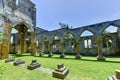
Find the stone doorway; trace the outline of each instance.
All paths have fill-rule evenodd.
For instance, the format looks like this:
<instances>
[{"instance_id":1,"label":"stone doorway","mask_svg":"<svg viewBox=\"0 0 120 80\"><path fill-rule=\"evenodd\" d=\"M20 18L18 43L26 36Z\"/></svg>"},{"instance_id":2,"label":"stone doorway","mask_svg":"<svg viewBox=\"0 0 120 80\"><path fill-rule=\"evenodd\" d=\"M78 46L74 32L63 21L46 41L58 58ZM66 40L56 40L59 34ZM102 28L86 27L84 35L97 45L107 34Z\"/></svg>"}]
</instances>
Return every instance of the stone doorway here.
<instances>
[{"instance_id":1,"label":"stone doorway","mask_svg":"<svg viewBox=\"0 0 120 80\"><path fill-rule=\"evenodd\" d=\"M13 28L17 30L20 36L20 38L18 42L16 43L18 43L17 46L17 53L23 54L24 53L27 51L26 38L26 34L29 28L30 30L31 27L29 25L24 22L21 22L14 26L9 24L10 23L5 22L4 25L4 30L2 43L0 53L1 57L0 55L0 59L5 59L9 57L10 46L10 42L11 32ZM31 45L30 43L31 49L31 53L33 56L35 52L34 37L34 31L32 28L30 32L29 30L30 36Z\"/></svg>"}]
</instances>

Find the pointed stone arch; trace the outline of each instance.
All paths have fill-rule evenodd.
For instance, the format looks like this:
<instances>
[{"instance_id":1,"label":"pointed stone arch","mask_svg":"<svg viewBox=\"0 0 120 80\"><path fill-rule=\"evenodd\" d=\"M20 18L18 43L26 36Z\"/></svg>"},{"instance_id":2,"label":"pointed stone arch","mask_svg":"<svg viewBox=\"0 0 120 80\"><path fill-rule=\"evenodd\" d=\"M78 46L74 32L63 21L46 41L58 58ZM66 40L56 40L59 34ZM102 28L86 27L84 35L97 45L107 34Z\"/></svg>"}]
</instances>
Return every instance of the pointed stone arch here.
<instances>
[{"instance_id":1,"label":"pointed stone arch","mask_svg":"<svg viewBox=\"0 0 120 80\"><path fill-rule=\"evenodd\" d=\"M87 31L88 32L92 34L94 36L96 36L94 32L88 29L86 29L82 30L79 34L79 36L80 38L82 34ZM88 36L89 36L89 35L88 34Z\"/></svg>"},{"instance_id":2,"label":"pointed stone arch","mask_svg":"<svg viewBox=\"0 0 120 80\"><path fill-rule=\"evenodd\" d=\"M61 40L61 38L56 34L52 36L52 40Z\"/></svg>"},{"instance_id":3,"label":"pointed stone arch","mask_svg":"<svg viewBox=\"0 0 120 80\"><path fill-rule=\"evenodd\" d=\"M63 39L74 39L75 37L72 33L68 32L67 32L65 33L64 34Z\"/></svg>"},{"instance_id":4,"label":"pointed stone arch","mask_svg":"<svg viewBox=\"0 0 120 80\"><path fill-rule=\"evenodd\" d=\"M100 33L101 36L105 30L111 27L118 28L120 28L119 26L115 26L110 24L110 25L103 27Z\"/></svg>"},{"instance_id":5,"label":"pointed stone arch","mask_svg":"<svg viewBox=\"0 0 120 80\"><path fill-rule=\"evenodd\" d=\"M64 51L66 54L70 54L70 53L74 54L75 52L75 38L73 34L69 32L66 32L64 35L63 39L64 41Z\"/></svg>"}]
</instances>

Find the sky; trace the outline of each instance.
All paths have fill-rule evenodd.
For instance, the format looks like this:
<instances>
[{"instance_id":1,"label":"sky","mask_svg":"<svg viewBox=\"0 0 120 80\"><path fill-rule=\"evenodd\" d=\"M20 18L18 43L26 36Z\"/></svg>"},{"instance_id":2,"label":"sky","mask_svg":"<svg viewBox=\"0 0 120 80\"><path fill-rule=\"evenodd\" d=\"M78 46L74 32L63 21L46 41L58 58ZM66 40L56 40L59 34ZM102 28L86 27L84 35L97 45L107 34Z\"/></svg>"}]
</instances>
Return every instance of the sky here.
<instances>
[{"instance_id":1,"label":"sky","mask_svg":"<svg viewBox=\"0 0 120 80\"><path fill-rule=\"evenodd\" d=\"M113 20L120 19L120 0L30 0L36 4L37 12L37 27L39 27L48 30L53 30L58 29L60 28L59 23L59 22L63 23L68 24L74 28L80 27L102 22L109 21Z\"/></svg>"}]
</instances>

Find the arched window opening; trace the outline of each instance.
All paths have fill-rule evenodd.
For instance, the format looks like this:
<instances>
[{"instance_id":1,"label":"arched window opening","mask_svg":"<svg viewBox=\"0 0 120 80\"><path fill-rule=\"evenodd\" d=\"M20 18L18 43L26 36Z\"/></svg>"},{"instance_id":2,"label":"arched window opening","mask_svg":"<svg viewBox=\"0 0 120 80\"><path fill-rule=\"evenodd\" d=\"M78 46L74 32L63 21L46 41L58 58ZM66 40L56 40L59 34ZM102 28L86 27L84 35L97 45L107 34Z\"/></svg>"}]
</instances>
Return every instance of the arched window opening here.
<instances>
[{"instance_id":1,"label":"arched window opening","mask_svg":"<svg viewBox=\"0 0 120 80\"><path fill-rule=\"evenodd\" d=\"M74 38L74 37L71 33L67 32L64 36L65 44L64 44L67 49L68 47L73 49L74 47L74 42L73 44Z\"/></svg>"},{"instance_id":2,"label":"arched window opening","mask_svg":"<svg viewBox=\"0 0 120 80\"><path fill-rule=\"evenodd\" d=\"M81 35L81 37L88 36L93 36L93 33L87 30L85 30Z\"/></svg>"},{"instance_id":3,"label":"arched window opening","mask_svg":"<svg viewBox=\"0 0 120 80\"><path fill-rule=\"evenodd\" d=\"M108 34L117 32L118 28L119 27L112 26L110 26L108 27L104 30L102 34Z\"/></svg>"},{"instance_id":4,"label":"arched window opening","mask_svg":"<svg viewBox=\"0 0 120 80\"><path fill-rule=\"evenodd\" d=\"M19 0L16 0L16 5L20 4L19 3Z\"/></svg>"},{"instance_id":5,"label":"arched window opening","mask_svg":"<svg viewBox=\"0 0 120 80\"><path fill-rule=\"evenodd\" d=\"M61 39L59 37L55 35L53 38L53 40L57 40L56 41Z\"/></svg>"},{"instance_id":6,"label":"arched window opening","mask_svg":"<svg viewBox=\"0 0 120 80\"><path fill-rule=\"evenodd\" d=\"M39 47L39 41L37 39L36 43L36 47Z\"/></svg>"},{"instance_id":7,"label":"arched window opening","mask_svg":"<svg viewBox=\"0 0 120 80\"><path fill-rule=\"evenodd\" d=\"M92 48L92 43L90 38L88 41L88 48Z\"/></svg>"},{"instance_id":8,"label":"arched window opening","mask_svg":"<svg viewBox=\"0 0 120 80\"><path fill-rule=\"evenodd\" d=\"M70 40L74 39L74 36L70 33L69 32L64 35L64 39L72 39Z\"/></svg>"},{"instance_id":9,"label":"arched window opening","mask_svg":"<svg viewBox=\"0 0 120 80\"><path fill-rule=\"evenodd\" d=\"M113 39L114 37L116 40L115 36L117 32L118 28L119 27L113 26L109 26L102 32L103 40L103 48L110 48L114 45L112 45L113 43ZM112 38L112 37L113 37L113 38Z\"/></svg>"},{"instance_id":10,"label":"arched window opening","mask_svg":"<svg viewBox=\"0 0 120 80\"><path fill-rule=\"evenodd\" d=\"M11 35L10 44L13 44L13 41L14 37L12 36Z\"/></svg>"},{"instance_id":11,"label":"arched window opening","mask_svg":"<svg viewBox=\"0 0 120 80\"><path fill-rule=\"evenodd\" d=\"M46 36L42 39L44 39L44 41L48 41L48 38Z\"/></svg>"},{"instance_id":12,"label":"arched window opening","mask_svg":"<svg viewBox=\"0 0 120 80\"><path fill-rule=\"evenodd\" d=\"M87 44L87 40L84 40L84 44L85 48L88 48Z\"/></svg>"},{"instance_id":13,"label":"arched window opening","mask_svg":"<svg viewBox=\"0 0 120 80\"><path fill-rule=\"evenodd\" d=\"M85 39L84 42L84 47L87 48L92 48L92 44L91 39L87 39L89 40Z\"/></svg>"},{"instance_id":14,"label":"arched window opening","mask_svg":"<svg viewBox=\"0 0 120 80\"><path fill-rule=\"evenodd\" d=\"M17 30L13 28L11 33L14 34L19 32Z\"/></svg>"},{"instance_id":15,"label":"arched window opening","mask_svg":"<svg viewBox=\"0 0 120 80\"><path fill-rule=\"evenodd\" d=\"M71 46L73 50L75 47L75 46L74 42L71 42Z\"/></svg>"},{"instance_id":16,"label":"arched window opening","mask_svg":"<svg viewBox=\"0 0 120 80\"><path fill-rule=\"evenodd\" d=\"M19 36L20 38L18 31L17 30L13 28L11 32L10 44L14 44L17 40L18 42ZM15 36L15 37L14 38L14 36ZM14 41L15 41L15 42L14 43Z\"/></svg>"},{"instance_id":17,"label":"arched window opening","mask_svg":"<svg viewBox=\"0 0 120 80\"><path fill-rule=\"evenodd\" d=\"M108 36L104 36L103 39L103 48L112 48L113 44L112 46L113 43L113 41L112 37Z\"/></svg>"},{"instance_id":18,"label":"arched window opening","mask_svg":"<svg viewBox=\"0 0 120 80\"><path fill-rule=\"evenodd\" d=\"M56 49L56 44L54 44L53 47L53 49Z\"/></svg>"}]
</instances>

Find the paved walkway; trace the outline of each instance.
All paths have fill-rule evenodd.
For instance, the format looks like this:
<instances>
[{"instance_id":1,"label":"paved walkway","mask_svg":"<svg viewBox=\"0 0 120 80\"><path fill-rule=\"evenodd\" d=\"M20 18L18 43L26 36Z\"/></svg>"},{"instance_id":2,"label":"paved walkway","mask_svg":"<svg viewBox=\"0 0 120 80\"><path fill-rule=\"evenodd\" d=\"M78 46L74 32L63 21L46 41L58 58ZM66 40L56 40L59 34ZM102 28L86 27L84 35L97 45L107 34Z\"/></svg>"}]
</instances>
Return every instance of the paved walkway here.
<instances>
[{"instance_id":1,"label":"paved walkway","mask_svg":"<svg viewBox=\"0 0 120 80\"><path fill-rule=\"evenodd\" d=\"M53 70L41 67L36 69L37 70L47 73L52 74Z\"/></svg>"}]
</instances>

